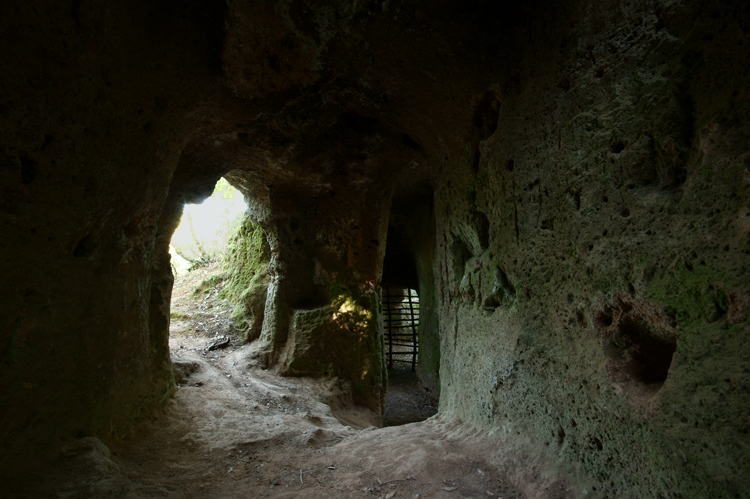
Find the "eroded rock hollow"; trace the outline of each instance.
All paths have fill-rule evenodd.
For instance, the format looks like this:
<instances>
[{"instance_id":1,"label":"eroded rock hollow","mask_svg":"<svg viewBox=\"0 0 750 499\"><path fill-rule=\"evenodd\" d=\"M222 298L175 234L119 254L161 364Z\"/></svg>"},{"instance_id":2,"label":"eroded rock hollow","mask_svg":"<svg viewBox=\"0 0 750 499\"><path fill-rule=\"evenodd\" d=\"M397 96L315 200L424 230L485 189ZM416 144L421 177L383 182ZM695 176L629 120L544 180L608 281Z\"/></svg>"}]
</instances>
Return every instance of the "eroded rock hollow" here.
<instances>
[{"instance_id":1,"label":"eroded rock hollow","mask_svg":"<svg viewBox=\"0 0 750 499\"><path fill-rule=\"evenodd\" d=\"M30 463L59 439L94 435L106 442L124 433L142 415L162 403L175 389L167 344L172 276L167 249L185 203L204 199L223 175L247 197L249 217L262 228L271 259L254 306L264 362L289 375L333 374L350 384L355 402L382 416L386 380L379 287L384 275L417 288L421 302L419 373L424 388L440 394L440 414L503 437L507 449L534 458L543 474L565 476L581 497L744 497L750 489L748 293L750 253L750 11L745 2L617 1L338 1L16 1L0 4L0 353L1 468L11 471Z\"/></svg>"}]
</instances>

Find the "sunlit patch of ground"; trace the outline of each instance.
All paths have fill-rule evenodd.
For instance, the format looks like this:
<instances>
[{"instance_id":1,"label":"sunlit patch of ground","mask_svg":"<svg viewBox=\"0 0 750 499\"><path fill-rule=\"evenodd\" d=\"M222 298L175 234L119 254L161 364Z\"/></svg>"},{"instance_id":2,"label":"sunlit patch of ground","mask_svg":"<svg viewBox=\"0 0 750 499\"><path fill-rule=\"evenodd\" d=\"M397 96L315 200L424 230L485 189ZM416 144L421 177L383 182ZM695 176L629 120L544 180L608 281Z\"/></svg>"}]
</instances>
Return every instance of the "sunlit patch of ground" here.
<instances>
[{"instance_id":1,"label":"sunlit patch of ground","mask_svg":"<svg viewBox=\"0 0 750 499\"><path fill-rule=\"evenodd\" d=\"M234 305L228 301L219 297L223 282L218 262L209 266L180 274L175 279L172 293L170 335L170 349L180 348L201 349L219 338L228 337L235 343L240 342L235 322L230 318Z\"/></svg>"}]
</instances>

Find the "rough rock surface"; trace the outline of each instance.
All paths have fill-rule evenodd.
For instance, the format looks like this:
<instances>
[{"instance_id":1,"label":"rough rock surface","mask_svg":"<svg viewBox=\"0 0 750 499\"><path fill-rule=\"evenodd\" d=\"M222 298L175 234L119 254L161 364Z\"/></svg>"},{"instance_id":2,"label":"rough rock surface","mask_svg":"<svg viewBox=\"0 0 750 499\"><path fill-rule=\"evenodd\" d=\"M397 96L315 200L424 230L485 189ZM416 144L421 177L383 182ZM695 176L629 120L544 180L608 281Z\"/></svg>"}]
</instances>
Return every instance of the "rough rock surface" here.
<instances>
[{"instance_id":1,"label":"rough rock surface","mask_svg":"<svg viewBox=\"0 0 750 499\"><path fill-rule=\"evenodd\" d=\"M377 345L380 328L377 290L392 254L405 257L424 304L420 340L420 370L425 387L440 392L440 415L503 435L504 447L537 456L540 473L570 475L579 495L649 497L738 497L750 490L747 312L750 253L749 7L742 1L564 2L274 1L10 1L0 3L0 289L1 469L10 472L40 455L56 439L96 437L106 442L127 430L139 415L162 403L175 389L167 345L172 278L167 248L184 203L205 198L223 174L251 200L249 215L263 228L271 253L259 346L265 363L293 367L299 335L338 327L332 307L350 299L367 312L362 335L333 366L350 381L367 378L359 401L382 415L385 375ZM332 352L308 342L313 359Z\"/></svg>"}]
</instances>

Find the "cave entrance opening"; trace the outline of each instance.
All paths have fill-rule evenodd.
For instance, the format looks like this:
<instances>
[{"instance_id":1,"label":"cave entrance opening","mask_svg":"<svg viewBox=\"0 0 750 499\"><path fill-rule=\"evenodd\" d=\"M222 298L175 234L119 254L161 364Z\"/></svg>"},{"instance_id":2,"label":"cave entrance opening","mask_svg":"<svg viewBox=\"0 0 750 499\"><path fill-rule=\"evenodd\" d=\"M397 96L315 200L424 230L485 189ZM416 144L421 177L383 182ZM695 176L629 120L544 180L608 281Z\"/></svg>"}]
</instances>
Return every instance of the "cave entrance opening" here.
<instances>
[{"instance_id":1,"label":"cave entrance opening","mask_svg":"<svg viewBox=\"0 0 750 499\"><path fill-rule=\"evenodd\" d=\"M221 177L216 183L212 192L201 203L185 203L179 224L172 235L169 248L174 279L170 301L170 346L179 345L179 349L205 350L228 344L237 334L237 328L232 316L233 307L221 292L225 281L226 270L223 265L233 244L233 238L237 233L246 217L247 204L242 194L225 179Z\"/></svg>"},{"instance_id":2,"label":"cave entrance opening","mask_svg":"<svg viewBox=\"0 0 750 499\"><path fill-rule=\"evenodd\" d=\"M185 204L179 224L172 235L170 246L173 270L176 275L218 262L224 258L230 238L238 230L247 209L247 204L242 194L222 177L217 182L212 194L199 204L190 203Z\"/></svg>"}]
</instances>

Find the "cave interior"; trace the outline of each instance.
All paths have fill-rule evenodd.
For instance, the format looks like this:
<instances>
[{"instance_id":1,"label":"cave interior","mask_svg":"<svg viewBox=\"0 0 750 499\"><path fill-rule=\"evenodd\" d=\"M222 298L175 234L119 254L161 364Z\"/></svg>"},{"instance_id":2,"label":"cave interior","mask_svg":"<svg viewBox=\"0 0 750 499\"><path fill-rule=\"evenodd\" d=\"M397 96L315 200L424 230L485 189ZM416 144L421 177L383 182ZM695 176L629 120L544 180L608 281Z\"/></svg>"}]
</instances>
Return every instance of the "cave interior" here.
<instances>
[{"instance_id":1,"label":"cave interior","mask_svg":"<svg viewBox=\"0 0 750 499\"><path fill-rule=\"evenodd\" d=\"M750 294L750 6L739 0L570 1L418 0L227 0L5 1L0 6L0 367L1 469L10 475L48 457L56 441L86 437L114 443L177 390L168 347L173 279L168 247L185 205L207 198L223 176L248 199L247 216L262 230L269 262L252 290L253 342L262 365L285 376L334 376L349 386L353 403L382 418L387 385L381 283L392 283L419 291L418 370L421 387L440 396L439 418L500 438L507 449L532 457L544 474L564 477L576 497L745 497L750 487L750 351L747 316Z\"/></svg>"}]
</instances>

